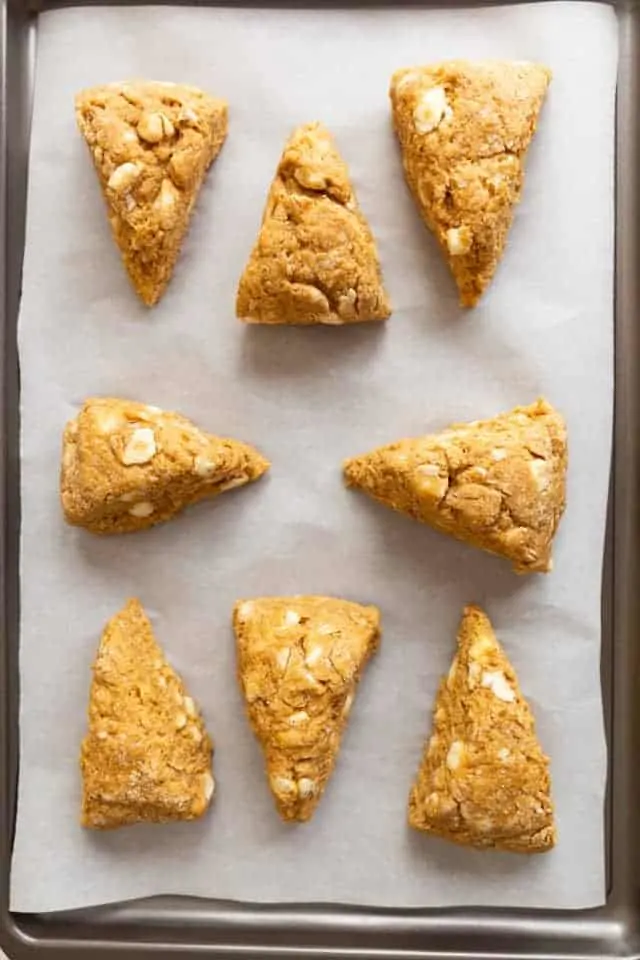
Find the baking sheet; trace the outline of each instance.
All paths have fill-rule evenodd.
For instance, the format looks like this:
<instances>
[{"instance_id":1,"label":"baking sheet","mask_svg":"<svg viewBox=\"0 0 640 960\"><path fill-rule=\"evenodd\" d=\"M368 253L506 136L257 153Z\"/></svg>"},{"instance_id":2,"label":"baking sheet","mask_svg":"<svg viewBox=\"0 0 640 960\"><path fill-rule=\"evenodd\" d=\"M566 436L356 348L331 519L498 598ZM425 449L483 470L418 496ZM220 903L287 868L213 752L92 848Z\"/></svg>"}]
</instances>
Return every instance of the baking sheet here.
<instances>
[{"instance_id":1,"label":"baking sheet","mask_svg":"<svg viewBox=\"0 0 640 960\"><path fill-rule=\"evenodd\" d=\"M600 585L612 414L613 153L616 22L612 9L596 4L554 3L475 10L281 10L125 8L55 10L40 17L20 340L22 383L22 578L20 787L11 894L12 910L48 911L163 893L262 901L331 902L409 907L455 904L584 907L604 902L603 807L605 752L599 679ZM526 187L503 265L483 305L470 314L459 310L451 280L405 189L387 106L388 77L396 67L454 56L540 59L556 74L530 155ZM374 445L529 402L542 392L567 415L571 443L568 506L555 547L555 570L549 577L516 578L505 563L454 543L342 488L339 462ZM407 831L405 802L428 729L437 680L449 666L460 609L470 599L485 604L535 711L542 743L551 757L560 839L555 852L532 858L468 851ZM230 611L236 597L287 592L325 592L379 604L383 613L384 643L361 684L337 769L311 824L291 827L278 822L235 683ZM84 730L90 666L102 626L129 595L139 595L153 618L159 640L201 704L216 745L217 798L209 816L197 823L92 834L78 828L78 749ZM203 189L182 258L166 297L151 314L136 302L115 252L87 150L75 130L72 105L77 88L134 75L198 84L230 101L230 136ZM321 118L335 134L377 238L395 312L388 325L304 330L245 328L233 319L234 290L259 225L265 195L284 141L295 124ZM89 394L121 395L180 410L208 429L256 443L274 461L269 479L194 509L169 525L132 537L101 539L64 527L57 500L60 429Z\"/></svg>"}]
</instances>

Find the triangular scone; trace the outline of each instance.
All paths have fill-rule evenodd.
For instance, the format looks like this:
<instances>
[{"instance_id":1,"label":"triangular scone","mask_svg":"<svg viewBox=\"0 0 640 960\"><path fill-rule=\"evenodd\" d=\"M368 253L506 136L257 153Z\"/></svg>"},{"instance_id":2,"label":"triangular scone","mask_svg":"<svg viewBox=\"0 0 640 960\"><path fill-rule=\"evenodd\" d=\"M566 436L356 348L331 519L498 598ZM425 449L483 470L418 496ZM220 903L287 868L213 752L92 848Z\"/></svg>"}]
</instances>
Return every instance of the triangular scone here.
<instances>
[{"instance_id":1,"label":"triangular scone","mask_svg":"<svg viewBox=\"0 0 640 960\"><path fill-rule=\"evenodd\" d=\"M77 122L90 149L106 202L113 234L134 287L145 304L152 306L161 297L171 277L198 193L207 169L219 152L227 134L227 104L193 87L172 83L138 81L110 84L85 90L77 95L75 105Z\"/></svg>"},{"instance_id":2,"label":"triangular scone","mask_svg":"<svg viewBox=\"0 0 640 960\"><path fill-rule=\"evenodd\" d=\"M524 161L552 73L545 66L517 61L491 61L481 62L453 61L397 71L392 78L390 92L395 127L401 146L406 177L422 216L436 236L459 289L461 305L474 307L490 282L502 256L516 204L520 198L523 181Z\"/></svg>"},{"instance_id":3,"label":"triangular scone","mask_svg":"<svg viewBox=\"0 0 640 960\"><path fill-rule=\"evenodd\" d=\"M60 487L63 510L68 523L102 534L136 531L168 520L187 506L257 479L268 469L269 463L254 448L235 440L221 438L201 431L190 421L176 413L162 411L156 407L121 399L94 398L86 400L76 418L68 422L64 431Z\"/></svg>"},{"instance_id":4,"label":"triangular scone","mask_svg":"<svg viewBox=\"0 0 640 960\"><path fill-rule=\"evenodd\" d=\"M342 735L363 668L378 645L380 616L378 609L340 599L317 596L295 596L252 599L238 602L234 610L234 627L237 640L239 681L245 697L250 722L264 750L269 784L279 813L284 820L306 821L312 816L334 767Z\"/></svg>"},{"instance_id":5,"label":"triangular scone","mask_svg":"<svg viewBox=\"0 0 640 960\"><path fill-rule=\"evenodd\" d=\"M246 322L266 324L341 324L386 319L390 314L390 305L383 286L375 242L367 222L360 210L350 180L347 166L338 152L330 133L318 122L298 128L287 142L268 196L258 239L239 283L236 305L237 316Z\"/></svg>"},{"instance_id":6,"label":"triangular scone","mask_svg":"<svg viewBox=\"0 0 640 960\"><path fill-rule=\"evenodd\" d=\"M95 828L111 828L142 821L159 822L200 818L208 807L214 791L212 771L212 744L193 700L188 696L182 681L167 662L153 634L151 625L139 601L132 598L108 623L103 633L94 667L89 706L89 731L82 744L81 765L83 780L82 825Z\"/></svg>"},{"instance_id":7,"label":"triangular scone","mask_svg":"<svg viewBox=\"0 0 640 960\"><path fill-rule=\"evenodd\" d=\"M458 636L458 651L447 677L441 681L435 705L433 734L427 744L421 766L409 798L409 823L413 827L461 844L527 853L544 852L555 845L556 835L550 791L549 763L537 740L532 713L520 690L515 672L497 641L489 619L479 607L470 606L465 609Z\"/></svg>"},{"instance_id":8,"label":"triangular scone","mask_svg":"<svg viewBox=\"0 0 640 960\"><path fill-rule=\"evenodd\" d=\"M552 541L564 509L567 456L566 426L560 414L542 398L528 407L519 407L488 420L453 425L441 433L402 440L345 462L346 484L362 490L380 502L472 545L509 559L517 573L547 572L552 568L551 551Z\"/></svg>"}]
</instances>

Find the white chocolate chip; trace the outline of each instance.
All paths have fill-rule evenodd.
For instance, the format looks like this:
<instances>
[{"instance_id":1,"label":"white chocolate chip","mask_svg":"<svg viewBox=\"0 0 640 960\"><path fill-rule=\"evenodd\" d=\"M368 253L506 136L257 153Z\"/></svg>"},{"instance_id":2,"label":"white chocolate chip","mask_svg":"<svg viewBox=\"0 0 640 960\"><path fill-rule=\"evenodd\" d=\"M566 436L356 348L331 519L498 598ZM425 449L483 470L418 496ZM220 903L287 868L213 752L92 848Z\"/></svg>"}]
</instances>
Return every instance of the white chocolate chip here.
<instances>
[{"instance_id":1,"label":"white chocolate chip","mask_svg":"<svg viewBox=\"0 0 640 960\"><path fill-rule=\"evenodd\" d=\"M215 789L215 781L211 773L207 772L202 775L202 786L204 799L208 803L213 796Z\"/></svg>"},{"instance_id":2,"label":"white chocolate chip","mask_svg":"<svg viewBox=\"0 0 640 960\"><path fill-rule=\"evenodd\" d=\"M289 716L288 721L291 726L297 726L306 723L309 719L309 715L306 711L302 710L294 713Z\"/></svg>"},{"instance_id":3,"label":"white chocolate chip","mask_svg":"<svg viewBox=\"0 0 640 960\"><path fill-rule=\"evenodd\" d=\"M455 679L458 667L458 656L456 655L453 660L448 673L447 680L447 687L451 688Z\"/></svg>"},{"instance_id":4,"label":"white chocolate chip","mask_svg":"<svg viewBox=\"0 0 640 960\"><path fill-rule=\"evenodd\" d=\"M348 694L346 698L341 712L343 717L347 717L349 714L354 700L355 694L353 688Z\"/></svg>"},{"instance_id":5,"label":"white chocolate chip","mask_svg":"<svg viewBox=\"0 0 640 960\"><path fill-rule=\"evenodd\" d=\"M504 762L510 757L510 751L507 747L503 747L497 752L498 759Z\"/></svg>"},{"instance_id":6,"label":"white chocolate chip","mask_svg":"<svg viewBox=\"0 0 640 960\"><path fill-rule=\"evenodd\" d=\"M296 786L294 781L290 779L278 776L270 777L270 783L274 792L279 793L291 794L296 792Z\"/></svg>"},{"instance_id":7,"label":"white chocolate chip","mask_svg":"<svg viewBox=\"0 0 640 960\"><path fill-rule=\"evenodd\" d=\"M131 127L126 127L120 136L120 144L126 146L127 144L136 143L138 142L138 137L136 131L130 128Z\"/></svg>"},{"instance_id":8,"label":"white chocolate chip","mask_svg":"<svg viewBox=\"0 0 640 960\"><path fill-rule=\"evenodd\" d=\"M173 211L179 194L178 191L170 179L166 178L162 181L159 193L154 202L155 209L159 212L161 219L170 220L173 215Z\"/></svg>"},{"instance_id":9,"label":"white chocolate chip","mask_svg":"<svg viewBox=\"0 0 640 960\"><path fill-rule=\"evenodd\" d=\"M427 134L435 130L441 123L453 114L447 101L444 87L436 86L422 93L414 109L413 115L415 128L419 134Z\"/></svg>"},{"instance_id":10,"label":"white chocolate chip","mask_svg":"<svg viewBox=\"0 0 640 960\"><path fill-rule=\"evenodd\" d=\"M183 106L180 111L178 118L178 122L197 123L198 121L198 117L194 110L188 107Z\"/></svg>"},{"instance_id":11,"label":"white chocolate chip","mask_svg":"<svg viewBox=\"0 0 640 960\"><path fill-rule=\"evenodd\" d=\"M245 620L249 618L253 611L254 605L252 601L246 601L241 604L237 610L237 615L240 620Z\"/></svg>"},{"instance_id":12,"label":"white chocolate chip","mask_svg":"<svg viewBox=\"0 0 640 960\"><path fill-rule=\"evenodd\" d=\"M131 187L141 174L142 169L137 163L131 162L126 162L116 167L110 177L107 186L116 192L121 192Z\"/></svg>"},{"instance_id":13,"label":"white chocolate chip","mask_svg":"<svg viewBox=\"0 0 640 960\"><path fill-rule=\"evenodd\" d=\"M507 452L502 448L494 448L491 452L491 456L493 460L497 462L504 460L507 456Z\"/></svg>"},{"instance_id":14,"label":"white chocolate chip","mask_svg":"<svg viewBox=\"0 0 640 960\"><path fill-rule=\"evenodd\" d=\"M133 431L126 444L122 453L122 463L127 466L132 465L139 465L149 462L155 455L157 451L154 432L150 427L142 427Z\"/></svg>"},{"instance_id":15,"label":"white chocolate chip","mask_svg":"<svg viewBox=\"0 0 640 960\"><path fill-rule=\"evenodd\" d=\"M488 475L488 470L481 466L475 466L470 469L467 475L469 479L478 480L484 480Z\"/></svg>"},{"instance_id":16,"label":"white chocolate chip","mask_svg":"<svg viewBox=\"0 0 640 960\"><path fill-rule=\"evenodd\" d=\"M105 740L108 739L109 733L105 730L99 730L97 733L97 738L101 740Z\"/></svg>"},{"instance_id":17,"label":"white chocolate chip","mask_svg":"<svg viewBox=\"0 0 640 960\"><path fill-rule=\"evenodd\" d=\"M153 504L147 501L143 501L133 505L128 512L131 516L138 518L145 518L151 516L155 509Z\"/></svg>"},{"instance_id":18,"label":"white chocolate chip","mask_svg":"<svg viewBox=\"0 0 640 960\"><path fill-rule=\"evenodd\" d=\"M216 464L211 460L201 455L197 455L194 459L194 471L198 476L205 477L210 475L216 470Z\"/></svg>"},{"instance_id":19,"label":"white chocolate chip","mask_svg":"<svg viewBox=\"0 0 640 960\"><path fill-rule=\"evenodd\" d=\"M535 458L529 461L529 467L535 484L539 492L545 491L550 486L550 465L545 459Z\"/></svg>"},{"instance_id":20,"label":"white chocolate chip","mask_svg":"<svg viewBox=\"0 0 640 960\"><path fill-rule=\"evenodd\" d=\"M307 670L302 670L301 675L304 679L308 685L310 689L314 690L323 689L313 673Z\"/></svg>"},{"instance_id":21,"label":"white chocolate chip","mask_svg":"<svg viewBox=\"0 0 640 960\"><path fill-rule=\"evenodd\" d=\"M197 712L194 701L191 697L187 696L183 698L183 705L186 712L189 717L194 718L197 716Z\"/></svg>"},{"instance_id":22,"label":"white chocolate chip","mask_svg":"<svg viewBox=\"0 0 640 960\"><path fill-rule=\"evenodd\" d=\"M189 728L189 732L192 738L196 743L200 743L203 739L202 734L198 726L192 724Z\"/></svg>"},{"instance_id":23,"label":"white chocolate chip","mask_svg":"<svg viewBox=\"0 0 640 960\"><path fill-rule=\"evenodd\" d=\"M464 746L462 742L457 740L452 742L446 757L446 766L451 770L455 770L459 767L464 754Z\"/></svg>"},{"instance_id":24,"label":"white chocolate chip","mask_svg":"<svg viewBox=\"0 0 640 960\"><path fill-rule=\"evenodd\" d=\"M505 702L513 702L516 698L515 692L506 679L505 675L500 671L485 671L482 675L482 686L489 689L499 699Z\"/></svg>"},{"instance_id":25,"label":"white chocolate chip","mask_svg":"<svg viewBox=\"0 0 640 960\"><path fill-rule=\"evenodd\" d=\"M452 256L458 256L467 254L471 248L472 244L472 237L471 232L467 226L452 228L447 231L446 236L447 247L449 252Z\"/></svg>"},{"instance_id":26,"label":"white chocolate chip","mask_svg":"<svg viewBox=\"0 0 640 960\"><path fill-rule=\"evenodd\" d=\"M316 644L310 646L305 656L305 661L308 666L312 667L324 657L324 647L320 644Z\"/></svg>"},{"instance_id":27,"label":"white chocolate chip","mask_svg":"<svg viewBox=\"0 0 640 960\"><path fill-rule=\"evenodd\" d=\"M337 315L333 315L329 314L324 316L320 319L320 323L326 325L336 325L334 326L344 325L346 321L341 317Z\"/></svg>"},{"instance_id":28,"label":"white chocolate chip","mask_svg":"<svg viewBox=\"0 0 640 960\"><path fill-rule=\"evenodd\" d=\"M248 478L244 476L240 476L229 480L218 485L217 489L221 492L227 491L244 485L248 482Z\"/></svg>"},{"instance_id":29,"label":"white chocolate chip","mask_svg":"<svg viewBox=\"0 0 640 960\"><path fill-rule=\"evenodd\" d=\"M448 477L443 477L438 475L438 467L433 464L425 464L418 467L415 471L415 482L419 493L431 499L439 501L443 498L447 491L448 487Z\"/></svg>"},{"instance_id":30,"label":"white chocolate chip","mask_svg":"<svg viewBox=\"0 0 640 960\"><path fill-rule=\"evenodd\" d=\"M176 730L182 730L186 725L187 721L187 717L185 713L180 712L176 715L175 724Z\"/></svg>"},{"instance_id":31,"label":"white chocolate chip","mask_svg":"<svg viewBox=\"0 0 640 960\"><path fill-rule=\"evenodd\" d=\"M440 470L439 466L436 464L423 464L417 468L417 472L425 476L431 476L435 477L439 476Z\"/></svg>"},{"instance_id":32,"label":"white chocolate chip","mask_svg":"<svg viewBox=\"0 0 640 960\"><path fill-rule=\"evenodd\" d=\"M171 138L175 132L173 125L167 116L160 112L144 112L140 119L137 130L140 137L147 142L155 144L166 138L167 139Z\"/></svg>"},{"instance_id":33,"label":"white chocolate chip","mask_svg":"<svg viewBox=\"0 0 640 960\"><path fill-rule=\"evenodd\" d=\"M277 650L275 657L276 661L279 668L284 672L285 672L288 666L291 655L291 650L287 647L283 647Z\"/></svg>"},{"instance_id":34,"label":"white chocolate chip","mask_svg":"<svg viewBox=\"0 0 640 960\"><path fill-rule=\"evenodd\" d=\"M301 778L298 782L298 790L301 798L306 799L314 795L316 791L316 782L309 778Z\"/></svg>"},{"instance_id":35,"label":"white chocolate chip","mask_svg":"<svg viewBox=\"0 0 640 960\"><path fill-rule=\"evenodd\" d=\"M294 626L300 623L300 615L294 610L290 609L285 612L284 619L284 625L288 627L289 626Z\"/></svg>"}]
</instances>

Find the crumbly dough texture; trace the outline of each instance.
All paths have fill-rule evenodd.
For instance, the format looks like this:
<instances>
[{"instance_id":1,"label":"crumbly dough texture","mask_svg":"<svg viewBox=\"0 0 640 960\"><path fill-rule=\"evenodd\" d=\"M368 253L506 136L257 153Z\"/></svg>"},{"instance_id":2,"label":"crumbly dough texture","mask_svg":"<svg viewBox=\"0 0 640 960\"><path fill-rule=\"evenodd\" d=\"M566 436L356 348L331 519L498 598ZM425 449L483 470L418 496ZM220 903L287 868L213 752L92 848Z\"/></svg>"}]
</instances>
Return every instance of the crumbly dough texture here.
<instances>
[{"instance_id":1,"label":"crumbly dough texture","mask_svg":"<svg viewBox=\"0 0 640 960\"><path fill-rule=\"evenodd\" d=\"M548 572L552 566L551 552L552 542L565 506L565 479L567 463L566 425L560 414L542 398L530 406L519 407L488 420L453 425L442 433L402 440L345 462L346 484L360 489L382 503L470 544L509 559L517 573Z\"/></svg>"},{"instance_id":2,"label":"crumbly dough texture","mask_svg":"<svg viewBox=\"0 0 640 960\"><path fill-rule=\"evenodd\" d=\"M392 311L383 286L375 242L367 222L360 210L350 180L347 166L336 149L332 136L320 123L312 123L297 129L286 145L270 190L258 239L240 281L236 305L237 316L246 322L268 324L340 324L386 319Z\"/></svg>"},{"instance_id":3,"label":"crumbly dough texture","mask_svg":"<svg viewBox=\"0 0 640 960\"><path fill-rule=\"evenodd\" d=\"M105 85L81 91L76 98L76 116L79 127L89 147L107 205L112 231L133 285L144 303L151 306L162 296L171 277L198 193L207 169L218 154L227 134L227 104L193 87L171 83L140 81Z\"/></svg>"},{"instance_id":4,"label":"crumbly dough texture","mask_svg":"<svg viewBox=\"0 0 640 960\"><path fill-rule=\"evenodd\" d=\"M426 746L423 760L409 798L409 822L412 827L464 845L526 853L545 852L556 843L553 807L550 795L549 763L538 742L532 713L520 690L515 672L497 641L488 617L475 605L465 609L458 637L458 651L448 675L441 682L435 705L433 733Z\"/></svg>"},{"instance_id":5,"label":"crumbly dough texture","mask_svg":"<svg viewBox=\"0 0 640 960\"><path fill-rule=\"evenodd\" d=\"M406 177L423 219L436 236L459 289L461 305L471 307L476 304L491 281L504 250L515 207L522 191L525 158L552 73L545 67L533 63L489 61L482 62L452 61L428 66L398 70L392 77L390 92L394 124L401 146Z\"/></svg>"},{"instance_id":6,"label":"crumbly dough texture","mask_svg":"<svg viewBox=\"0 0 640 960\"><path fill-rule=\"evenodd\" d=\"M134 532L170 519L187 506L258 479L269 467L268 461L249 445L205 433L179 414L127 400L110 398L87 399L77 417L67 423L64 433L60 484L62 505L67 522L99 534Z\"/></svg>"},{"instance_id":7,"label":"crumbly dough texture","mask_svg":"<svg viewBox=\"0 0 640 960\"><path fill-rule=\"evenodd\" d=\"M94 667L89 706L89 731L82 744L81 769L83 779L82 826L101 829L113 828L142 821L159 822L194 819L202 816L209 806L215 787L212 772L212 744L198 710L179 677L167 662L153 634L150 622L138 600L132 598L108 623L103 633Z\"/></svg>"},{"instance_id":8,"label":"crumbly dough texture","mask_svg":"<svg viewBox=\"0 0 640 960\"><path fill-rule=\"evenodd\" d=\"M237 640L239 681L245 697L250 723L264 750L269 784L280 816L287 821L306 821L312 816L333 770L343 733L363 668L379 643L380 617L378 609L340 599L317 596L291 596L238 601L234 610L234 627Z\"/></svg>"}]
</instances>

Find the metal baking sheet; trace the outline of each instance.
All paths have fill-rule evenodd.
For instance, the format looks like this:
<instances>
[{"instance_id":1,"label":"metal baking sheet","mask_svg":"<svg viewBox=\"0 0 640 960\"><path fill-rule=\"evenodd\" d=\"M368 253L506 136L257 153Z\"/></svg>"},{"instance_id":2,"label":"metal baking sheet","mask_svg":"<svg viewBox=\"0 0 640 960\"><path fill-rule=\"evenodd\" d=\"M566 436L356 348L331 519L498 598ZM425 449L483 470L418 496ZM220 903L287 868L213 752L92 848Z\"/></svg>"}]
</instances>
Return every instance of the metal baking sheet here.
<instances>
[{"instance_id":1,"label":"metal baking sheet","mask_svg":"<svg viewBox=\"0 0 640 960\"><path fill-rule=\"evenodd\" d=\"M634 309L638 295L636 225L638 140L634 108L638 94L637 55L640 45L638 15L632 8L620 7L621 53L618 114L617 299L616 322L616 427L607 570L603 591L603 679L611 763L608 843L609 895L606 907L595 911L572 913L508 911L403 911L344 909L333 907L260 907L166 898L57 916L31 917L8 915L8 869L15 796L17 721L17 533L19 517L17 447L18 384L15 334L22 256L29 111L37 12L20 3L4 3L2 27L3 109L0 148L4 187L2 198L4 349L3 383L5 442L2 449L4 526L3 641L2 674L5 711L1 742L4 798L2 803L0 902L2 909L0 941L11 957L47 950L52 957L93 955L98 947L102 956L148 953L159 956L296 955L342 956L347 949L355 956L497 955L634 956L638 947L634 899L632 812L637 795L633 751L635 734L631 692L635 671L633 633L636 617L634 579L637 569L637 521L633 500L638 471L636 430L637 388L631 374L635 353Z\"/></svg>"}]
</instances>

